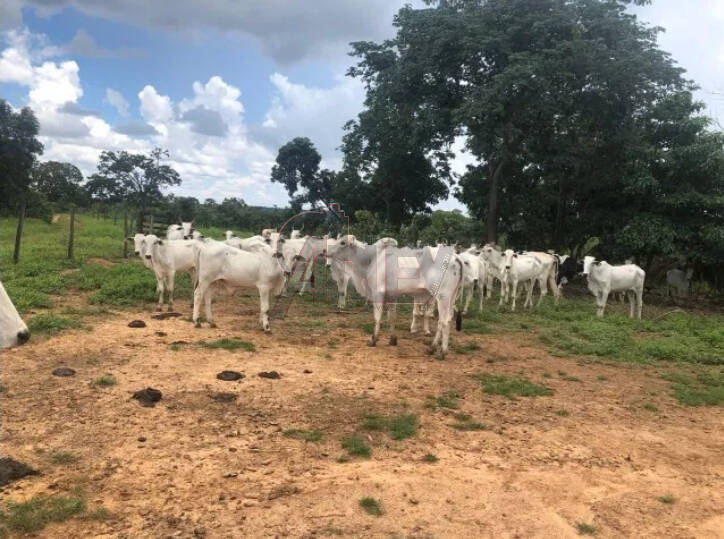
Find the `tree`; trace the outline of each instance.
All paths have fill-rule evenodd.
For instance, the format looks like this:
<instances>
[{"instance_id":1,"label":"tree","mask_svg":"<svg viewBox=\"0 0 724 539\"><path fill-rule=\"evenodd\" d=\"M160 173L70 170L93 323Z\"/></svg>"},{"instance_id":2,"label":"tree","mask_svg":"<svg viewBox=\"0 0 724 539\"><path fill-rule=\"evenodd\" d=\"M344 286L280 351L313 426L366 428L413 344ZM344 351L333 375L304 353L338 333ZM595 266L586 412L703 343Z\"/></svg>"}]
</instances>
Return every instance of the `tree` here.
<instances>
[{"instance_id":1,"label":"tree","mask_svg":"<svg viewBox=\"0 0 724 539\"><path fill-rule=\"evenodd\" d=\"M279 149L275 164L272 169L271 181L283 184L289 195L291 200L292 207L299 210L305 202L314 207L322 202L326 207L331 202L332 178L333 173L327 170L320 172L319 167L321 160L321 156L310 139L303 137L296 137Z\"/></svg>"},{"instance_id":2,"label":"tree","mask_svg":"<svg viewBox=\"0 0 724 539\"><path fill-rule=\"evenodd\" d=\"M12 208L24 198L32 179L32 172L38 156L43 153L43 146L38 140L39 124L32 110L26 107L17 112L4 100L0 98L0 179L0 203L7 208Z\"/></svg>"},{"instance_id":3,"label":"tree","mask_svg":"<svg viewBox=\"0 0 724 539\"><path fill-rule=\"evenodd\" d=\"M171 166L161 164L161 160L168 157L168 151L156 148L149 155L133 154L123 151L119 152L105 151L101 152L96 174L92 176L87 186L89 192L95 199L110 201L122 200L137 208L141 216L156 203L161 201L163 197L161 190L164 187L178 185L182 182L179 175Z\"/></svg>"},{"instance_id":4,"label":"tree","mask_svg":"<svg viewBox=\"0 0 724 539\"><path fill-rule=\"evenodd\" d=\"M72 164L53 161L47 161L36 165L33 172L33 180L32 187L44 196L49 202L74 203L82 203L83 199L83 191L81 184L83 180L83 176L80 170Z\"/></svg>"}]
</instances>

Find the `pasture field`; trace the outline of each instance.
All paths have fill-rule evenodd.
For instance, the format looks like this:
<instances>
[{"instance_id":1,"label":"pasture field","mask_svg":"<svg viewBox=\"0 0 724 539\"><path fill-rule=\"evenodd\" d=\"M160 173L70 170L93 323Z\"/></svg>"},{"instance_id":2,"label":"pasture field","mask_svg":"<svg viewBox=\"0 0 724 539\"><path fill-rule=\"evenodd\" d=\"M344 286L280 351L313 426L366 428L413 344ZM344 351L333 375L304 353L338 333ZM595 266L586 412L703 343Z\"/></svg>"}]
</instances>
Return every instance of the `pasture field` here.
<instances>
[{"instance_id":1,"label":"pasture field","mask_svg":"<svg viewBox=\"0 0 724 539\"><path fill-rule=\"evenodd\" d=\"M498 312L490 301L464 318L462 333L451 333L452 353L442 362L425 354L428 337L409 334L409 307L400 307L397 347L388 346L386 326L377 348L366 347L371 311L357 298L344 313L336 312L336 290L318 274L316 295L294 300L284 320L272 320L272 334L259 330L256 291L243 290L215 301L218 328L194 329L188 318L189 282L183 277L176 303L183 317L160 320L150 318L155 306L153 275L136 259L122 260L119 225L80 215L75 262L64 261L64 216L54 224L28 221L20 265L10 263L14 222L3 222L0 231L1 277L34 334L26 346L2 352L0 396L2 411L1 452L40 472L1 487L1 536L78 537L532 537L723 537L724 514L724 316L709 312L675 312L671 305L644 305L644 321L626 319L627 307L610 302L606 318L597 320L592 297L572 293L555 308L549 297L537 312ZM142 407L132 394L150 386L164 394L155 407ZM239 381L222 381L215 376L225 369L245 374ZM73 378L50 375L59 366L75 369ZM127 327L136 318L145 321L146 328ZM202 231L220 239L221 231Z\"/></svg>"}]
</instances>

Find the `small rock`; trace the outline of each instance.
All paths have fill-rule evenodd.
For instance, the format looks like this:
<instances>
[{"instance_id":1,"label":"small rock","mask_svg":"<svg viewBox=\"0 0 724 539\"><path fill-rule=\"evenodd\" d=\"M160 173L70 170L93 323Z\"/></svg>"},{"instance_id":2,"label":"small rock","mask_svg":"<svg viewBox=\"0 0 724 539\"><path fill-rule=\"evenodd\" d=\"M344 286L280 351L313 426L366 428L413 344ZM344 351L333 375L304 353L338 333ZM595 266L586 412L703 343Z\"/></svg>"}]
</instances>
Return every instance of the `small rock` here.
<instances>
[{"instance_id":1,"label":"small rock","mask_svg":"<svg viewBox=\"0 0 724 539\"><path fill-rule=\"evenodd\" d=\"M236 371L230 371L226 370L216 374L216 378L223 381L235 381L244 378L244 374Z\"/></svg>"},{"instance_id":2,"label":"small rock","mask_svg":"<svg viewBox=\"0 0 724 539\"><path fill-rule=\"evenodd\" d=\"M220 392L210 396L212 399L218 402L222 402L227 403L235 401L237 399L237 395L234 393Z\"/></svg>"},{"instance_id":3,"label":"small rock","mask_svg":"<svg viewBox=\"0 0 724 539\"><path fill-rule=\"evenodd\" d=\"M164 337L167 336L167 333L162 331L156 331L155 334L160 337Z\"/></svg>"},{"instance_id":4,"label":"small rock","mask_svg":"<svg viewBox=\"0 0 724 539\"><path fill-rule=\"evenodd\" d=\"M238 473L234 472L229 473L225 474L221 477L226 478L234 478L238 476ZM233 496L232 499L234 499Z\"/></svg>"},{"instance_id":5,"label":"small rock","mask_svg":"<svg viewBox=\"0 0 724 539\"><path fill-rule=\"evenodd\" d=\"M156 403L161 400L162 396L162 392L153 388L149 387L142 390L137 391L133 394L132 398L138 400L142 407L154 407Z\"/></svg>"},{"instance_id":6,"label":"small rock","mask_svg":"<svg viewBox=\"0 0 724 539\"><path fill-rule=\"evenodd\" d=\"M305 374L311 374L312 372L311 370L307 369L306 369L302 372Z\"/></svg>"},{"instance_id":7,"label":"small rock","mask_svg":"<svg viewBox=\"0 0 724 539\"><path fill-rule=\"evenodd\" d=\"M418 500L414 498L410 498L409 501L411 504L416 505L420 502Z\"/></svg>"},{"instance_id":8,"label":"small rock","mask_svg":"<svg viewBox=\"0 0 724 539\"><path fill-rule=\"evenodd\" d=\"M146 323L144 321L140 320L134 320L128 323L128 327L133 328L142 328L146 327Z\"/></svg>"},{"instance_id":9,"label":"small rock","mask_svg":"<svg viewBox=\"0 0 724 539\"><path fill-rule=\"evenodd\" d=\"M200 528L195 528L193 531L193 535L198 538L201 538L206 536L206 529L202 527Z\"/></svg>"},{"instance_id":10,"label":"small rock","mask_svg":"<svg viewBox=\"0 0 724 539\"><path fill-rule=\"evenodd\" d=\"M52 371L53 376L64 377L68 377L73 376L77 373L74 369L65 367L60 367Z\"/></svg>"},{"instance_id":11,"label":"small rock","mask_svg":"<svg viewBox=\"0 0 724 539\"><path fill-rule=\"evenodd\" d=\"M148 439L146 437L142 436L141 436L137 438L138 442L144 442Z\"/></svg>"},{"instance_id":12,"label":"small rock","mask_svg":"<svg viewBox=\"0 0 724 539\"><path fill-rule=\"evenodd\" d=\"M259 377L270 379L279 379L281 378L281 374L276 371L263 371L258 374Z\"/></svg>"}]
</instances>

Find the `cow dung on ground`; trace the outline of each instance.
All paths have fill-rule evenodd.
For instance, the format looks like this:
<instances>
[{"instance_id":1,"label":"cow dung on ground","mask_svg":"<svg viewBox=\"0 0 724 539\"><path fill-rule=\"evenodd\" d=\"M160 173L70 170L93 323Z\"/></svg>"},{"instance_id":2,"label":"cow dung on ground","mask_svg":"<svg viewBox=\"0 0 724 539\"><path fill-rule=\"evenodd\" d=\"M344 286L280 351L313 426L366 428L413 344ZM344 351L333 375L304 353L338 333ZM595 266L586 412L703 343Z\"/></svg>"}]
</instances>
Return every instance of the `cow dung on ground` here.
<instances>
[{"instance_id":1,"label":"cow dung on ground","mask_svg":"<svg viewBox=\"0 0 724 539\"><path fill-rule=\"evenodd\" d=\"M244 374L240 373L241 372L225 370L217 374L216 378L223 381L235 381L244 378Z\"/></svg>"},{"instance_id":2,"label":"cow dung on ground","mask_svg":"<svg viewBox=\"0 0 724 539\"><path fill-rule=\"evenodd\" d=\"M172 318L181 317L182 315L181 313L175 312L159 312L151 315L152 320L153 319L162 320L166 320Z\"/></svg>"},{"instance_id":3,"label":"cow dung on ground","mask_svg":"<svg viewBox=\"0 0 724 539\"><path fill-rule=\"evenodd\" d=\"M142 407L154 407L156 403L161 400L162 396L162 392L153 388L149 387L142 390L137 391L133 394L132 398L138 400Z\"/></svg>"},{"instance_id":4,"label":"cow dung on ground","mask_svg":"<svg viewBox=\"0 0 724 539\"><path fill-rule=\"evenodd\" d=\"M3 487L8 484L29 475L37 475L40 473L25 464L8 457L5 457L0 459L0 487Z\"/></svg>"},{"instance_id":5,"label":"cow dung on ground","mask_svg":"<svg viewBox=\"0 0 724 539\"><path fill-rule=\"evenodd\" d=\"M133 328L141 328L146 327L146 323L144 321L140 320L134 320L128 323L128 327Z\"/></svg>"},{"instance_id":6,"label":"cow dung on ground","mask_svg":"<svg viewBox=\"0 0 724 539\"><path fill-rule=\"evenodd\" d=\"M63 377L68 377L73 376L77 373L74 369L66 367L60 367L53 370L52 373L54 376Z\"/></svg>"},{"instance_id":7,"label":"cow dung on ground","mask_svg":"<svg viewBox=\"0 0 724 539\"><path fill-rule=\"evenodd\" d=\"M281 378L281 374L276 371L263 371L258 374L259 377L270 379L279 379Z\"/></svg>"}]
</instances>

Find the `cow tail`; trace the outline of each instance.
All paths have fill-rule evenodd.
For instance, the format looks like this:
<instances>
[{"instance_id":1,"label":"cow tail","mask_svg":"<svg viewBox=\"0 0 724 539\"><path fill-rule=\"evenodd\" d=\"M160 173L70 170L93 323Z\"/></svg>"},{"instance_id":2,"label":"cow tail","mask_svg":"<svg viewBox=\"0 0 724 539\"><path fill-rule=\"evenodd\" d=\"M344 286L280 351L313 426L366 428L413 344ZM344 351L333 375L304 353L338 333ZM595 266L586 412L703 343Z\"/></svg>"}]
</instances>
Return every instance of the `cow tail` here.
<instances>
[{"instance_id":1,"label":"cow tail","mask_svg":"<svg viewBox=\"0 0 724 539\"><path fill-rule=\"evenodd\" d=\"M462 327L462 311L458 308L457 303L457 299L458 295L462 289L463 285L464 275L464 271L463 264L459 257L455 257L460 267L460 275L456 289L454 297L455 298L454 305L455 321L455 325L456 331L461 331Z\"/></svg>"}]
</instances>

